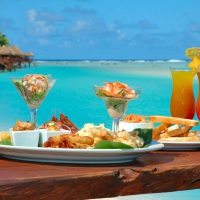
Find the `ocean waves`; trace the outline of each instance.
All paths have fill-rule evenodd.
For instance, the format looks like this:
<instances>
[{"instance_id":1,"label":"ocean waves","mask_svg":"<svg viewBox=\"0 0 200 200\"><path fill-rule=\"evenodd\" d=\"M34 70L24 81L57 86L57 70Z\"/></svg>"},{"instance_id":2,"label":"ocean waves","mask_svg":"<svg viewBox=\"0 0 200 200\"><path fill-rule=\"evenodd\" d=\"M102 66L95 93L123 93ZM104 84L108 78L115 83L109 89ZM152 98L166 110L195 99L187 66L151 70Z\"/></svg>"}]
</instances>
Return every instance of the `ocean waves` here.
<instances>
[{"instance_id":1,"label":"ocean waves","mask_svg":"<svg viewBox=\"0 0 200 200\"><path fill-rule=\"evenodd\" d=\"M113 64L128 63L128 64L133 63L184 63L189 62L189 60L171 59L167 60L34 60L36 63L41 64L47 65L51 64L55 65L67 65L72 64L77 65L96 64L100 64L104 65Z\"/></svg>"}]
</instances>

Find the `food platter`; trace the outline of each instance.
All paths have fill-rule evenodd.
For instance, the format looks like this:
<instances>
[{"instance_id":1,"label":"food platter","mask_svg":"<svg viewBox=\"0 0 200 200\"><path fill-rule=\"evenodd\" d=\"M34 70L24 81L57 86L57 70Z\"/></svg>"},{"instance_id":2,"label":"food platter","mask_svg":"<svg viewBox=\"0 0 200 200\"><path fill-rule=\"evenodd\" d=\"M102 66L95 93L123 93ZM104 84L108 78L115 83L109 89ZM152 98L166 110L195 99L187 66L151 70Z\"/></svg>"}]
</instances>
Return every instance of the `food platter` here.
<instances>
[{"instance_id":1,"label":"food platter","mask_svg":"<svg viewBox=\"0 0 200 200\"><path fill-rule=\"evenodd\" d=\"M177 150L175 151L179 150L181 151L184 150L193 150L200 149L200 141L192 142L180 142L164 141L160 141L163 145L164 143L164 147L163 150Z\"/></svg>"},{"instance_id":2,"label":"food platter","mask_svg":"<svg viewBox=\"0 0 200 200\"><path fill-rule=\"evenodd\" d=\"M157 150L161 150L164 146L163 144L156 141L152 141L148 148L122 149L74 149L54 148L32 147L24 147L4 145L0 145L0 156L7 158L18 160L30 161L37 162L60 163L93 164L107 164L118 163L129 162L142 155L148 152Z\"/></svg>"}]
</instances>

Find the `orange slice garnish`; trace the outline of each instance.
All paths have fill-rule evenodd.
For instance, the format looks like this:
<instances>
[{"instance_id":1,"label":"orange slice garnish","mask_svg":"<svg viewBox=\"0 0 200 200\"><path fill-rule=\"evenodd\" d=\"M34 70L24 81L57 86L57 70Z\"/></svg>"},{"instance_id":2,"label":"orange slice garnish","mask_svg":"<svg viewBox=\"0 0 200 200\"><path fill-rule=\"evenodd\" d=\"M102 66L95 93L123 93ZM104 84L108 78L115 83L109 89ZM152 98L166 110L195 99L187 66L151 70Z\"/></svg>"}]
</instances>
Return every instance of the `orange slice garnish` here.
<instances>
[{"instance_id":1,"label":"orange slice garnish","mask_svg":"<svg viewBox=\"0 0 200 200\"><path fill-rule=\"evenodd\" d=\"M193 69L198 68L200 68L200 58L199 58L196 56L194 56L192 62L189 63L188 66Z\"/></svg>"}]
</instances>

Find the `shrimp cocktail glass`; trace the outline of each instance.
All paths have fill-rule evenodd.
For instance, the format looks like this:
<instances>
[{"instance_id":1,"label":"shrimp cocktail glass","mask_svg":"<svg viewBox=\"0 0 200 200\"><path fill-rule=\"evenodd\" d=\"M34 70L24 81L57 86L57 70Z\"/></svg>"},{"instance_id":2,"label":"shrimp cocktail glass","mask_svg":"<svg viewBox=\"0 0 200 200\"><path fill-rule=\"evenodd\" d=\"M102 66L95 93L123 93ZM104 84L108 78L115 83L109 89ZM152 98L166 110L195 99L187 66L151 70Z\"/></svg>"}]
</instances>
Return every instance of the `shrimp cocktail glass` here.
<instances>
[{"instance_id":1,"label":"shrimp cocktail glass","mask_svg":"<svg viewBox=\"0 0 200 200\"><path fill-rule=\"evenodd\" d=\"M113 132L118 132L119 122L119 121L122 117L126 111L128 104L129 101L132 100L136 99L140 95L141 91L141 88L137 88L135 87L133 88L123 83L117 82L110 83L112 82L108 82L103 86L94 86L94 92L96 96L104 100L105 100L106 106L107 111L109 115L113 120L113 124L112 129Z\"/></svg>"},{"instance_id":2,"label":"shrimp cocktail glass","mask_svg":"<svg viewBox=\"0 0 200 200\"><path fill-rule=\"evenodd\" d=\"M10 78L12 82L28 106L30 110L31 118L31 122L33 122L36 126L36 114L37 110L49 92L56 81L56 79L51 77L48 75L46 76L38 74L29 74L31 75L26 75L22 77L12 77Z\"/></svg>"}]
</instances>

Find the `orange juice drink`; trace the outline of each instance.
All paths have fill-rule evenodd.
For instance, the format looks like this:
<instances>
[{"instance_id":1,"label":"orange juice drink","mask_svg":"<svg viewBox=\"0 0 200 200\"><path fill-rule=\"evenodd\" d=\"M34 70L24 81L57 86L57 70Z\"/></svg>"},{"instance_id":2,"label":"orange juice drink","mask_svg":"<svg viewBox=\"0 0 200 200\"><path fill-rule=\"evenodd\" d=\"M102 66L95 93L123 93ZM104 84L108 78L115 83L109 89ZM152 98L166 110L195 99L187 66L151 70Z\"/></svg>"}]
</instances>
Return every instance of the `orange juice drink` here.
<instances>
[{"instance_id":1,"label":"orange juice drink","mask_svg":"<svg viewBox=\"0 0 200 200\"><path fill-rule=\"evenodd\" d=\"M195 70L192 70L188 67L185 67L181 68L172 68L170 69L172 77L172 82L173 86L172 89L172 93L170 105L170 111L172 116L174 117L178 117L188 119L193 119L193 118L195 114L195 100L193 88L193 78L196 73Z\"/></svg>"}]
</instances>

